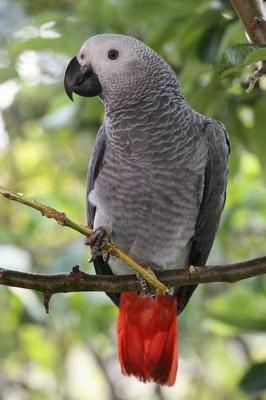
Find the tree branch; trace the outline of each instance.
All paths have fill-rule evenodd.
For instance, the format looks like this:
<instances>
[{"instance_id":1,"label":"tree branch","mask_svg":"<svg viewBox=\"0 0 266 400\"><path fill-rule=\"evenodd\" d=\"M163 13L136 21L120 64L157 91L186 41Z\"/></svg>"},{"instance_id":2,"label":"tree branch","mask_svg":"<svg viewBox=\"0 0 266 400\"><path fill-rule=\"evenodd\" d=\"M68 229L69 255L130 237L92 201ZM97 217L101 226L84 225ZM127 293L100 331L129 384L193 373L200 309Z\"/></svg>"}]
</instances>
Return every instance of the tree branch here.
<instances>
[{"instance_id":1,"label":"tree branch","mask_svg":"<svg viewBox=\"0 0 266 400\"><path fill-rule=\"evenodd\" d=\"M233 6L244 26L251 42L257 45L266 45L266 11L264 7L263 0L230 0ZM262 76L266 74L266 60L261 61L261 67L256 70L250 77L249 82L249 87L246 92L252 91L256 83Z\"/></svg>"},{"instance_id":2,"label":"tree branch","mask_svg":"<svg viewBox=\"0 0 266 400\"><path fill-rule=\"evenodd\" d=\"M251 42L258 45L266 45L266 13L263 2L262 0L230 0L235 10L243 24L246 30Z\"/></svg>"},{"instance_id":3,"label":"tree branch","mask_svg":"<svg viewBox=\"0 0 266 400\"><path fill-rule=\"evenodd\" d=\"M35 290L42 292L44 296L44 303L47 313L49 310L49 301L52 295L58 293L88 291L100 291L116 293L127 291L141 290L140 284L135 275L120 275L104 276L90 275L80 271L79 266L74 266L71 272L54 274L49 275L45 274L30 273L22 272L0 268L0 285L10 286ZM122 250L112 243L107 243L106 249L109 253L118 257L122 260L127 263L137 272L142 274L147 281L155 287L160 292L165 292L168 286L176 288L180 286L214 282L226 282L231 283L266 273L266 257L259 258L243 262L227 265L220 265L204 267L204 268L192 266L186 269L177 269L158 273L157 278L151 270L147 267L141 265L130 257ZM20 194L16 194L6 189L0 188L0 193L7 199L16 201L39 211L44 215L57 221L60 225L69 227L79 232L84 235L88 236L92 233L92 229L86 226L80 225L69 219L66 214L44 205L38 202L29 200Z\"/></svg>"},{"instance_id":4,"label":"tree branch","mask_svg":"<svg viewBox=\"0 0 266 400\"><path fill-rule=\"evenodd\" d=\"M42 215L55 220L59 225L68 227L86 236L90 236L93 232L93 231L90 227L83 225L77 223L68 218L66 214L36 201L32 201L27 198L21 194L11 192L11 191L0 186L0 194L7 199L15 201L25 205L41 212ZM104 246L104 250L108 252L110 255L115 256L123 261L131 267L135 271L143 276L147 282L153 286L160 293L165 293L168 289L163 283L158 280L151 269L139 263L131 257L125 252L116 245L110 242Z\"/></svg>"},{"instance_id":5,"label":"tree branch","mask_svg":"<svg viewBox=\"0 0 266 400\"><path fill-rule=\"evenodd\" d=\"M35 290L51 295L56 293L90 291L100 291L116 293L127 291L141 290L140 284L135 275L90 275L80 271L79 266L74 266L71 272L54 274L42 274L22 272L0 268L0 285L3 285ZM216 282L223 282L232 283L266 273L266 256L261 258L253 259L248 261L225 265L220 265L200 267L196 267L192 266L186 269L177 269L169 271L161 272L157 274L160 280L170 287L175 287L198 284Z\"/></svg>"}]
</instances>

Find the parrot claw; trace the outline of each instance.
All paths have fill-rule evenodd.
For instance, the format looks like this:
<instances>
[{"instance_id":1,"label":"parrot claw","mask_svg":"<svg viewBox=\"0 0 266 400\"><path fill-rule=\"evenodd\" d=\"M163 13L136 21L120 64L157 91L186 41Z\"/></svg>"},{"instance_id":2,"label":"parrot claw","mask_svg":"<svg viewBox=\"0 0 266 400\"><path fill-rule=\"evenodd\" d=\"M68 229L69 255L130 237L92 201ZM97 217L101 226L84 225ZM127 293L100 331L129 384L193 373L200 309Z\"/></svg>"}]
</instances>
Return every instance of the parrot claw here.
<instances>
[{"instance_id":1,"label":"parrot claw","mask_svg":"<svg viewBox=\"0 0 266 400\"><path fill-rule=\"evenodd\" d=\"M91 248L91 258L88 262L94 261L94 259L98 256L103 256L106 262L109 258L109 254L104 250L104 247L109 240L107 233L105 229L101 227L98 227L92 234L86 238L85 243L85 244L90 246Z\"/></svg>"},{"instance_id":2,"label":"parrot claw","mask_svg":"<svg viewBox=\"0 0 266 400\"><path fill-rule=\"evenodd\" d=\"M169 287L165 292L165 294L169 296L173 296L175 293L175 288L173 287Z\"/></svg>"},{"instance_id":3,"label":"parrot claw","mask_svg":"<svg viewBox=\"0 0 266 400\"><path fill-rule=\"evenodd\" d=\"M142 291L146 293L148 295L153 299L155 299L157 295L156 289L151 286L141 274L137 274L137 278L141 287Z\"/></svg>"}]
</instances>

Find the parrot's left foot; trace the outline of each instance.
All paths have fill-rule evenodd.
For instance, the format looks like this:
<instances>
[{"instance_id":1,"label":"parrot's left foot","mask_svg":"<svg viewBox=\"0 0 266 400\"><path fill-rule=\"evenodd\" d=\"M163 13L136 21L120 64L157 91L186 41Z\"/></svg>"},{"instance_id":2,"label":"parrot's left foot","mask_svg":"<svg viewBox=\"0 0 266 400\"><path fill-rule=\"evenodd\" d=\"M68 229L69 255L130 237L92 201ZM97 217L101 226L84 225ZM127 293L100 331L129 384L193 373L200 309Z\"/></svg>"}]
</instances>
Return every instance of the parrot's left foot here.
<instances>
[{"instance_id":1,"label":"parrot's left foot","mask_svg":"<svg viewBox=\"0 0 266 400\"><path fill-rule=\"evenodd\" d=\"M89 261L93 261L97 256L108 256L107 252L104 250L104 246L108 243L109 239L108 235L105 229L101 227L98 227L92 234L86 238L85 243L85 244L90 246L91 248L91 260Z\"/></svg>"},{"instance_id":2,"label":"parrot's left foot","mask_svg":"<svg viewBox=\"0 0 266 400\"><path fill-rule=\"evenodd\" d=\"M155 288L147 282L145 278L140 274L137 274L137 278L141 287L142 291L146 293L148 295L153 299L155 299L157 295L157 292Z\"/></svg>"},{"instance_id":3,"label":"parrot's left foot","mask_svg":"<svg viewBox=\"0 0 266 400\"><path fill-rule=\"evenodd\" d=\"M174 296L175 294L175 287L169 287L165 292L166 295L170 296Z\"/></svg>"}]
</instances>

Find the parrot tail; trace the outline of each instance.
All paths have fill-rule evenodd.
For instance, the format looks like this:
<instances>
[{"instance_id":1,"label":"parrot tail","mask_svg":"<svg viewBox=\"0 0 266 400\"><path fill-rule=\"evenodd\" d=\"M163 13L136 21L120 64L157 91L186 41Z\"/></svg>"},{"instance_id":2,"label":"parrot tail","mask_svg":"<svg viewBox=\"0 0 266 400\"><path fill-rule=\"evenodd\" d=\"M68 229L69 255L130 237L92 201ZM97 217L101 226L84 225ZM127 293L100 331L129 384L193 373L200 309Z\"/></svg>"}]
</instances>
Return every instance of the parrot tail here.
<instances>
[{"instance_id":1,"label":"parrot tail","mask_svg":"<svg viewBox=\"0 0 266 400\"><path fill-rule=\"evenodd\" d=\"M178 354L177 353L177 324L176 320L177 308L177 300L176 296L159 295L154 299L145 294L136 292L123 292L120 298L120 305L117 329L118 337L118 354L122 373L126 375L133 375L144 382L153 381L159 384L171 386L175 383L176 378Z\"/></svg>"}]
</instances>

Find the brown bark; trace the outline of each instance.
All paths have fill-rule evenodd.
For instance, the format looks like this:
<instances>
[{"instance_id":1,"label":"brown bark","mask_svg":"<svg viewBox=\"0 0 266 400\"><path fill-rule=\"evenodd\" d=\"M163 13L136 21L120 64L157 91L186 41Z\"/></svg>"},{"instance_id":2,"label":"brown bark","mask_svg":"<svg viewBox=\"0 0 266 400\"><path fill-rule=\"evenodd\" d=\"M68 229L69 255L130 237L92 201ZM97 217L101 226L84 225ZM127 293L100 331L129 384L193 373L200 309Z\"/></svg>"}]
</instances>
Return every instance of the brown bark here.
<instances>
[{"instance_id":1,"label":"brown bark","mask_svg":"<svg viewBox=\"0 0 266 400\"><path fill-rule=\"evenodd\" d=\"M230 0L235 10L243 24L249 37L250 41L256 45L266 45L266 11L264 5L263 0ZM266 74L266 60L262 60L260 66L249 78L249 86L246 92L251 92L256 84L262 76Z\"/></svg>"},{"instance_id":2,"label":"brown bark","mask_svg":"<svg viewBox=\"0 0 266 400\"><path fill-rule=\"evenodd\" d=\"M243 24L252 43L259 45L266 45L266 13L263 2L262 0L230 0L235 10Z\"/></svg>"},{"instance_id":3,"label":"brown bark","mask_svg":"<svg viewBox=\"0 0 266 400\"><path fill-rule=\"evenodd\" d=\"M139 282L135 275L115 275L108 276L90 275L83 272L77 266L67 273L52 274L50 275L46 274L28 273L0 268L0 285L12 286L40 291L46 294L49 302L49 296L56 293L90 291L119 292L126 291L141 290ZM217 282L222 282L233 283L245 279L266 273L266 257L259 258L233 264L198 267L191 267L187 269L179 269L163 272L157 274L160 280L170 287L176 287L194 284Z\"/></svg>"}]
</instances>

